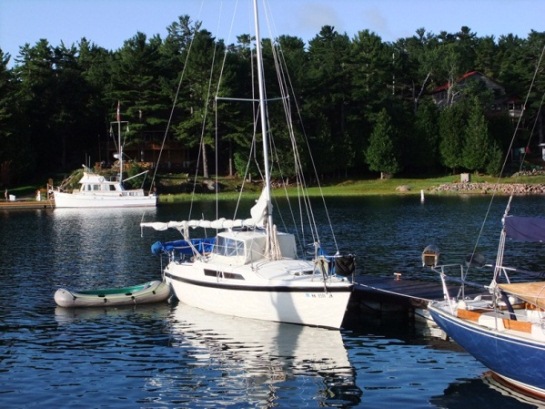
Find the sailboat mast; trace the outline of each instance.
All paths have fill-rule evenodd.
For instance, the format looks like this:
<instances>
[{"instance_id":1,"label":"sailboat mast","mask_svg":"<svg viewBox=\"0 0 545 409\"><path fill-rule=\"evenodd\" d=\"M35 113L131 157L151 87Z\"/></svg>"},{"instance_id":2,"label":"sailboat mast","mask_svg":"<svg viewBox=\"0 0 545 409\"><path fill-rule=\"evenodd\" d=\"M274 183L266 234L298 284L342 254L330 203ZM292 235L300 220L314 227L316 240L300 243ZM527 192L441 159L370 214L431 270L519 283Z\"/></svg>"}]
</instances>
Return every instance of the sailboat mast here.
<instances>
[{"instance_id":1,"label":"sailboat mast","mask_svg":"<svg viewBox=\"0 0 545 409\"><path fill-rule=\"evenodd\" d=\"M267 218L268 228L272 230L272 212L270 199L271 195L270 189L271 181L269 165L269 153L266 112L266 102L263 67L263 62L259 24L259 17L257 0L253 0L254 12L255 35L256 39L257 70L258 74L258 82L260 113L263 144L263 154L265 177L265 181L264 192L267 199Z\"/></svg>"},{"instance_id":2,"label":"sailboat mast","mask_svg":"<svg viewBox=\"0 0 545 409\"><path fill-rule=\"evenodd\" d=\"M120 102L118 99L116 114L116 119L118 131L117 133L118 137L118 145L119 167L119 183L122 184L123 176L123 152L121 142L122 144L121 131L121 121L120 106Z\"/></svg>"},{"instance_id":3,"label":"sailboat mast","mask_svg":"<svg viewBox=\"0 0 545 409\"><path fill-rule=\"evenodd\" d=\"M118 130L118 146L119 152L118 150L119 160L119 167L120 165L119 174L119 180L120 184L122 184L123 176L123 154L121 144L122 140L121 139L121 122L119 117L117 118Z\"/></svg>"}]
</instances>

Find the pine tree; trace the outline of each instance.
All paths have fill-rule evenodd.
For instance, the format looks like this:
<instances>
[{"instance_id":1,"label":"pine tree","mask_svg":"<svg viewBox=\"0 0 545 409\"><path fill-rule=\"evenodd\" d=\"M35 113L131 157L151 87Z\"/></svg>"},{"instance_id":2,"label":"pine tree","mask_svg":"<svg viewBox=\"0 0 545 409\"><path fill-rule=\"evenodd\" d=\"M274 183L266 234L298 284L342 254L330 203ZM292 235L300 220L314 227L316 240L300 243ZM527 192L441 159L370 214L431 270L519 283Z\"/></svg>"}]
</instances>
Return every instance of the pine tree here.
<instances>
[{"instance_id":1,"label":"pine tree","mask_svg":"<svg viewBox=\"0 0 545 409\"><path fill-rule=\"evenodd\" d=\"M458 168L463 166L462 150L464 145L464 132L463 109L462 104L457 104L441 110L439 121L440 142L439 147L442 163L446 167L451 169L454 174Z\"/></svg>"},{"instance_id":2,"label":"pine tree","mask_svg":"<svg viewBox=\"0 0 545 409\"><path fill-rule=\"evenodd\" d=\"M483 110L478 97L474 97L470 109L468 121L465 131L465 139L463 149L463 163L465 168L471 171L484 171L489 160L489 155L492 148L491 140L488 133L488 129Z\"/></svg>"},{"instance_id":3,"label":"pine tree","mask_svg":"<svg viewBox=\"0 0 545 409\"><path fill-rule=\"evenodd\" d=\"M369 140L369 146L366 152L366 160L369 166L370 170L381 172L381 180L387 175L392 175L400 171L401 167L397 158L395 146L395 133L391 123L391 119L385 109L382 109L378 116L372 133Z\"/></svg>"}]
</instances>

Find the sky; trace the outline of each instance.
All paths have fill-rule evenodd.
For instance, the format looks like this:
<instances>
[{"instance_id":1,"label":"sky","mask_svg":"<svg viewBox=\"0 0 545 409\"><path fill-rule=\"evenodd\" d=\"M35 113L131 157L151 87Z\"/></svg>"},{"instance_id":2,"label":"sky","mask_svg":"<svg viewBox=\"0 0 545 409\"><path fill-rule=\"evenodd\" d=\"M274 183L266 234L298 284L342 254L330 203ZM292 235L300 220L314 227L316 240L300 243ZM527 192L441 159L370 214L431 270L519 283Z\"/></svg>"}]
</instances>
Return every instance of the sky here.
<instances>
[{"instance_id":1,"label":"sky","mask_svg":"<svg viewBox=\"0 0 545 409\"><path fill-rule=\"evenodd\" d=\"M183 15L189 15L193 21L202 21L202 27L227 43L235 43L237 35L254 33L249 12L251 8L249 0L0 0L0 49L12 56L11 67L21 47L28 43L33 46L41 39L46 39L53 47L62 43L66 46L77 45L83 37L95 44L110 50L117 50L123 46L124 41L141 32L148 36L159 35L164 39L167 34L167 27ZM333 26L339 33L348 35L351 39L360 31L367 29L381 37L383 41L393 42L400 38L411 37L420 27L435 35L443 31L451 33L458 32L462 26L467 26L480 37L491 35L497 37L511 33L525 39L531 30L545 33L545 1L541 0L271 0L261 15L261 27L262 37L274 38L280 35L297 36L306 42L316 36L324 25Z\"/></svg>"}]
</instances>

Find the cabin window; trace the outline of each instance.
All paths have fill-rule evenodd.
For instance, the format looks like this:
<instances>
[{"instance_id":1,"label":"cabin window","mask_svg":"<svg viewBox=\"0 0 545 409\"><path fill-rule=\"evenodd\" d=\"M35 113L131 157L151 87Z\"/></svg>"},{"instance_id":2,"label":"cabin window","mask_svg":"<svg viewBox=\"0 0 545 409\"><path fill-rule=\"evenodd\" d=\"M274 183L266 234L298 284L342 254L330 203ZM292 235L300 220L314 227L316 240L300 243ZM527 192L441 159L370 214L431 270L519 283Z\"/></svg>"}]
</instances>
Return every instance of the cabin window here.
<instances>
[{"instance_id":1,"label":"cabin window","mask_svg":"<svg viewBox=\"0 0 545 409\"><path fill-rule=\"evenodd\" d=\"M219 272L207 269L204 270L204 275L206 276L215 277L220 276L220 274Z\"/></svg>"},{"instance_id":2,"label":"cabin window","mask_svg":"<svg viewBox=\"0 0 545 409\"><path fill-rule=\"evenodd\" d=\"M227 279L240 280L244 280L244 278L241 274L225 272L221 272L207 269L204 270L204 275L206 276L213 277L217 277Z\"/></svg>"},{"instance_id":3,"label":"cabin window","mask_svg":"<svg viewBox=\"0 0 545 409\"><path fill-rule=\"evenodd\" d=\"M244 278L241 274L231 273L224 272L223 275L225 279L231 279L240 280L244 280Z\"/></svg>"}]
</instances>

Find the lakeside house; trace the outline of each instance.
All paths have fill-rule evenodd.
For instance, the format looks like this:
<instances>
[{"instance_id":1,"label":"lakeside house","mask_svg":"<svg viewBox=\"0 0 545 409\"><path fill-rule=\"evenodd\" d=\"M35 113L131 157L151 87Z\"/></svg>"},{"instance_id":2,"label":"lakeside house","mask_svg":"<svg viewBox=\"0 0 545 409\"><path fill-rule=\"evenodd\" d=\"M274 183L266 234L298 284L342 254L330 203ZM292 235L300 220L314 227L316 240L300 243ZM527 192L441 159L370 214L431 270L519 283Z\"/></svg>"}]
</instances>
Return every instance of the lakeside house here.
<instances>
[{"instance_id":1,"label":"lakeside house","mask_svg":"<svg viewBox=\"0 0 545 409\"><path fill-rule=\"evenodd\" d=\"M435 104L440 108L444 108L458 102L464 95L464 90L471 86L480 86L490 90L493 96L493 100L487 110L488 114L507 112L510 118L517 120L522 114L522 101L517 97L507 95L505 89L502 85L478 71L471 71L466 73L454 82L449 82L437 87L431 92L431 96Z\"/></svg>"}]
</instances>

